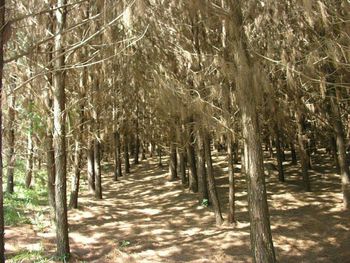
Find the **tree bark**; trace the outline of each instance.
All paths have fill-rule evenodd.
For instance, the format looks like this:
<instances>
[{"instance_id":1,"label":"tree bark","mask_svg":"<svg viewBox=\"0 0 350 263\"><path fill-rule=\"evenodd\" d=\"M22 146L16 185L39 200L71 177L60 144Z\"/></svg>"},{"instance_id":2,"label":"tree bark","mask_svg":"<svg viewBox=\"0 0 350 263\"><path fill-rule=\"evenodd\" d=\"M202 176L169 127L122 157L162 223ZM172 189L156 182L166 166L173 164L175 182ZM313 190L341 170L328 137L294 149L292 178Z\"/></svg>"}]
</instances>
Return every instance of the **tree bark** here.
<instances>
[{"instance_id":1,"label":"tree bark","mask_svg":"<svg viewBox=\"0 0 350 263\"><path fill-rule=\"evenodd\" d=\"M187 185L186 170L186 160L184 150L183 148L178 147L177 149L179 164L179 173L182 184L183 185Z\"/></svg>"},{"instance_id":2,"label":"tree bark","mask_svg":"<svg viewBox=\"0 0 350 263\"><path fill-rule=\"evenodd\" d=\"M304 117L301 112L298 108L296 114L297 121L298 135L298 147L300 158L302 172L302 176L304 185L304 189L308 192L311 191L311 187L310 183L308 170L309 164L309 159L306 147L306 141L305 137L306 137L304 125Z\"/></svg>"},{"instance_id":3,"label":"tree bark","mask_svg":"<svg viewBox=\"0 0 350 263\"><path fill-rule=\"evenodd\" d=\"M30 121L29 128L27 136L27 151L26 170L26 178L25 183L27 188L30 188L32 184L33 172L33 158L34 152L33 137L33 123L31 119L28 121Z\"/></svg>"},{"instance_id":4,"label":"tree bark","mask_svg":"<svg viewBox=\"0 0 350 263\"><path fill-rule=\"evenodd\" d=\"M202 203L205 199L209 201L208 185L207 178L206 168L205 157L205 153L203 137L201 133L202 132L198 132L198 137L197 135L198 141L197 140L198 148L198 154L197 165L198 181L200 197L200 202Z\"/></svg>"},{"instance_id":5,"label":"tree bark","mask_svg":"<svg viewBox=\"0 0 350 263\"><path fill-rule=\"evenodd\" d=\"M125 132L124 137L124 148L123 146L124 154L124 172L125 174L129 174L130 173L130 169L129 152L129 147L128 138Z\"/></svg>"},{"instance_id":6,"label":"tree bark","mask_svg":"<svg viewBox=\"0 0 350 263\"><path fill-rule=\"evenodd\" d=\"M210 138L208 132L204 132L203 138L204 142L205 159L207 168L208 184L209 191L211 202L212 203L215 214L216 225L220 225L223 223L223 219L219 200L216 188L214 175L213 172L212 159L211 155Z\"/></svg>"},{"instance_id":7,"label":"tree bark","mask_svg":"<svg viewBox=\"0 0 350 263\"><path fill-rule=\"evenodd\" d=\"M175 143L171 142L170 144L170 148L169 165L169 178L168 176L169 181L173 181L177 179L178 178L177 173L177 162L176 147Z\"/></svg>"},{"instance_id":8,"label":"tree bark","mask_svg":"<svg viewBox=\"0 0 350 263\"><path fill-rule=\"evenodd\" d=\"M87 164L88 182L89 191L94 193L95 189L95 166L94 168L95 163L94 156L95 156L94 151L94 143L92 139L91 137L88 142L87 153Z\"/></svg>"},{"instance_id":9,"label":"tree bark","mask_svg":"<svg viewBox=\"0 0 350 263\"><path fill-rule=\"evenodd\" d=\"M278 126L279 125L275 123L275 128L274 126L275 134L276 149L277 165L278 163L277 169L278 167L279 180L280 182L284 182L285 180L284 176L283 161L283 151L281 145L281 140L280 131Z\"/></svg>"},{"instance_id":10,"label":"tree bark","mask_svg":"<svg viewBox=\"0 0 350 263\"><path fill-rule=\"evenodd\" d=\"M229 188L229 205L228 222L232 224L236 221L235 216L235 186L234 169L234 165L233 150L234 146L232 140L232 135L229 131L228 136L227 145L228 165Z\"/></svg>"},{"instance_id":11,"label":"tree bark","mask_svg":"<svg viewBox=\"0 0 350 263\"><path fill-rule=\"evenodd\" d=\"M56 22L54 54L57 58L54 65L55 70L53 75L54 97L53 95L54 121L54 127L53 142L55 153L55 162L56 166L55 177L55 193L56 215L56 232L57 254L60 257L65 258L69 257L70 252L68 234L67 205L66 194L66 175L67 171L66 152L66 139L65 120L66 116L65 103L65 74L63 68L64 68L63 43L63 37L62 32L65 28L66 8L62 7L66 5L66 0L57 0L57 5L58 9L55 12Z\"/></svg>"},{"instance_id":12,"label":"tree bark","mask_svg":"<svg viewBox=\"0 0 350 263\"><path fill-rule=\"evenodd\" d=\"M187 146L187 151L189 167L189 189L193 192L195 193L198 192L198 182L196 164L195 152L194 143L194 138L192 124L189 125L191 125L189 133L190 139L190 141L188 145Z\"/></svg>"},{"instance_id":13,"label":"tree bark","mask_svg":"<svg viewBox=\"0 0 350 263\"><path fill-rule=\"evenodd\" d=\"M5 258L4 237L4 220L3 197L3 156L4 155L0 154L0 261L1 263L5 262ZM3 62L4 48L3 29L5 25L5 0L0 0L0 98L2 98L3 90ZM3 147L2 148L3 136L2 117L3 107L2 100L0 100L0 153L2 153Z\"/></svg>"},{"instance_id":14,"label":"tree bark","mask_svg":"<svg viewBox=\"0 0 350 263\"><path fill-rule=\"evenodd\" d=\"M95 139L94 142L94 158L95 164L94 162L95 176L95 197L98 199L102 199L102 187L101 168L101 144L98 139Z\"/></svg>"},{"instance_id":15,"label":"tree bark","mask_svg":"<svg viewBox=\"0 0 350 263\"><path fill-rule=\"evenodd\" d=\"M114 135L115 147L115 166L114 177L114 181L117 181L119 176L120 178L122 175L121 155L121 150L120 135L118 131L115 131Z\"/></svg>"},{"instance_id":16,"label":"tree bark","mask_svg":"<svg viewBox=\"0 0 350 263\"><path fill-rule=\"evenodd\" d=\"M9 193L13 193L14 191L14 172L16 159L15 156L15 99L14 88L15 84L11 84L12 88L11 89L11 93L8 98L8 119L9 117L8 124L8 143L7 164L7 192Z\"/></svg>"},{"instance_id":17,"label":"tree bark","mask_svg":"<svg viewBox=\"0 0 350 263\"><path fill-rule=\"evenodd\" d=\"M290 143L291 151L291 156L292 160L291 164L294 165L298 164L297 163L297 159L296 152L294 144L294 142L292 142Z\"/></svg>"}]
</instances>

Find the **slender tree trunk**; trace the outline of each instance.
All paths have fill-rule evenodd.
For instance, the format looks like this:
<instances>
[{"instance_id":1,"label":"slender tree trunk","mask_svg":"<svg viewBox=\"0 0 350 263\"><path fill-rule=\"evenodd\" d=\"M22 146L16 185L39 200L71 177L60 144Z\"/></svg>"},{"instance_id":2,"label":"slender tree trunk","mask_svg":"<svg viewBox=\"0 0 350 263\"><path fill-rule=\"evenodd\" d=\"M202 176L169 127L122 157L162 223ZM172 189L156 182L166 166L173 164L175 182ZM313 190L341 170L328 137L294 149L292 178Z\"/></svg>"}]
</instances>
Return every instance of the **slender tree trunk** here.
<instances>
[{"instance_id":1,"label":"slender tree trunk","mask_svg":"<svg viewBox=\"0 0 350 263\"><path fill-rule=\"evenodd\" d=\"M88 179L88 183L89 191L91 192L95 192L95 166L94 168L95 163L94 156L95 156L94 151L94 143L92 139L90 138L88 142L87 153L87 167Z\"/></svg>"},{"instance_id":2,"label":"slender tree trunk","mask_svg":"<svg viewBox=\"0 0 350 263\"><path fill-rule=\"evenodd\" d=\"M178 178L177 173L177 162L176 147L175 143L171 142L170 144L170 148L169 165L169 178L168 176L169 181L173 181L177 179Z\"/></svg>"},{"instance_id":3,"label":"slender tree trunk","mask_svg":"<svg viewBox=\"0 0 350 263\"><path fill-rule=\"evenodd\" d=\"M2 150L3 150L2 146L3 138L2 115L3 108L2 105L2 100L0 100L0 156L0 261L1 263L5 262L5 258L4 237L4 221L3 198L3 159ZM0 98L2 98L3 90L3 86L2 82L3 76L3 64L4 46L3 31L5 24L5 0L0 0Z\"/></svg>"},{"instance_id":4,"label":"slender tree trunk","mask_svg":"<svg viewBox=\"0 0 350 263\"><path fill-rule=\"evenodd\" d=\"M196 163L194 141L193 128L191 123L190 132L190 141L188 145L187 146L187 151L189 167L189 189L193 192L198 192L198 181L197 174Z\"/></svg>"},{"instance_id":5,"label":"slender tree trunk","mask_svg":"<svg viewBox=\"0 0 350 263\"><path fill-rule=\"evenodd\" d=\"M227 145L228 163L228 167L229 187L229 205L228 222L232 224L236 221L235 218L235 187L234 168L233 148L234 148L232 141L232 135L229 131L228 136Z\"/></svg>"},{"instance_id":6,"label":"slender tree trunk","mask_svg":"<svg viewBox=\"0 0 350 263\"><path fill-rule=\"evenodd\" d=\"M115 131L114 135L115 145L115 168L114 177L114 181L117 181L119 176L120 178L122 175L121 157L121 150L120 135L118 131Z\"/></svg>"},{"instance_id":7,"label":"slender tree trunk","mask_svg":"<svg viewBox=\"0 0 350 263\"><path fill-rule=\"evenodd\" d=\"M338 157L338 161L340 169L343 197L343 207L346 211L350 209L350 177L349 162L346 155L346 150L345 135L340 112L338 104L335 97L331 97L331 105L333 121L333 127L335 135Z\"/></svg>"},{"instance_id":8,"label":"slender tree trunk","mask_svg":"<svg viewBox=\"0 0 350 263\"><path fill-rule=\"evenodd\" d=\"M15 93L14 95L13 93L9 95L8 100L9 107L8 112L9 119L8 122L8 143L7 164L8 166L7 171L7 192L9 193L13 193L14 191L14 178L15 160L16 162L15 153ZM15 92L13 88L11 88L11 92ZM10 85L14 87L15 84Z\"/></svg>"},{"instance_id":9,"label":"slender tree trunk","mask_svg":"<svg viewBox=\"0 0 350 263\"><path fill-rule=\"evenodd\" d=\"M182 184L182 185L186 185L187 184L186 171L186 160L184 150L183 148L178 147L177 149L179 164L179 173Z\"/></svg>"},{"instance_id":10,"label":"slender tree trunk","mask_svg":"<svg viewBox=\"0 0 350 263\"><path fill-rule=\"evenodd\" d=\"M200 197L200 201L202 204L203 200L209 200L208 186L205 159L205 153L203 137L200 131L197 133L198 137L198 142L197 140L198 148L197 170L198 176L198 181Z\"/></svg>"},{"instance_id":11,"label":"slender tree trunk","mask_svg":"<svg viewBox=\"0 0 350 263\"><path fill-rule=\"evenodd\" d=\"M129 174L130 173L130 169L129 152L129 147L128 138L125 132L124 137L124 150L123 148L124 152L124 172L125 174Z\"/></svg>"},{"instance_id":12,"label":"slender tree trunk","mask_svg":"<svg viewBox=\"0 0 350 263\"><path fill-rule=\"evenodd\" d=\"M294 142L291 142L290 145L291 151L291 155L292 161L291 163L292 165L296 165L297 163L297 159L296 152L294 144Z\"/></svg>"},{"instance_id":13,"label":"slender tree trunk","mask_svg":"<svg viewBox=\"0 0 350 263\"><path fill-rule=\"evenodd\" d=\"M214 175L213 172L212 159L211 155L210 138L208 133L204 131L203 141L204 139L204 144L205 156L207 167L208 185L211 202L212 203L215 214L216 224L220 226L223 222L223 217L222 217L220 204L216 188Z\"/></svg>"},{"instance_id":14,"label":"slender tree trunk","mask_svg":"<svg viewBox=\"0 0 350 263\"><path fill-rule=\"evenodd\" d=\"M29 188L32 186L33 170L33 160L34 150L33 139L32 135L33 125L32 120L30 120L30 125L27 136L27 151L26 170L26 178L25 183L27 188Z\"/></svg>"},{"instance_id":15,"label":"slender tree trunk","mask_svg":"<svg viewBox=\"0 0 350 263\"><path fill-rule=\"evenodd\" d=\"M276 123L274 129L275 130L276 146L276 154L278 166L279 181L282 182L286 181L285 180L284 176L283 161L283 151L281 145L281 139L279 127Z\"/></svg>"},{"instance_id":16,"label":"slender tree trunk","mask_svg":"<svg viewBox=\"0 0 350 263\"><path fill-rule=\"evenodd\" d=\"M340 168L338 156L337 151L337 145L336 138L335 136L331 136L330 140L330 144L332 155L334 161L334 165L335 165L338 172L340 172Z\"/></svg>"},{"instance_id":17,"label":"slender tree trunk","mask_svg":"<svg viewBox=\"0 0 350 263\"><path fill-rule=\"evenodd\" d=\"M65 77L63 69L64 65L63 46L63 37L62 32L65 26L66 8L60 8L55 11L56 22L54 54L57 58L54 65L55 71L53 75L54 97L53 95L54 121L54 127L53 142L55 153L56 174L55 175L55 191L56 213L56 233L57 255L61 257L69 257L70 252L68 234L67 206L66 187L66 175L67 171L66 152L66 139L65 120L66 116L65 103ZM66 0L57 0L57 8L66 5Z\"/></svg>"},{"instance_id":18,"label":"slender tree trunk","mask_svg":"<svg viewBox=\"0 0 350 263\"><path fill-rule=\"evenodd\" d=\"M162 151L160 147L158 145L157 149L158 161L158 167L162 167Z\"/></svg>"},{"instance_id":19,"label":"slender tree trunk","mask_svg":"<svg viewBox=\"0 0 350 263\"><path fill-rule=\"evenodd\" d=\"M142 161L147 159L146 156L145 143L143 140L141 143L141 159Z\"/></svg>"},{"instance_id":20,"label":"slender tree trunk","mask_svg":"<svg viewBox=\"0 0 350 263\"><path fill-rule=\"evenodd\" d=\"M94 162L95 176L95 197L98 199L102 199L102 187L101 168L101 144L96 138L94 141L94 158L95 164Z\"/></svg>"},{"instance_id":21,"label":"slender tree trunk","mask_svg":"<svg viewBox=\"0 0 350 263\"><path fill-rule=\"evenodd\" d=\"M298 150L299 150L301 166L302 170L302 175L304 186L305 191L311 191L311 187L310 183L308 170L309 164L309 159L306 147L305 131L304 126L304 118L299 108L296 113L297 122L298 134Z\"/></svg>"},{"instance_id":22,"label":"slender tree trunk","mask_svg":"<svg viewBox=\"0 0 350 263\"><path fill-rule=\"evenodd\" d=\"M140 135L136 134L135 142L134 155L134 162L135 166L137 164L139 164L139 160L140 146L140 141L139 136Z\"/></svg>"}]
</instances>

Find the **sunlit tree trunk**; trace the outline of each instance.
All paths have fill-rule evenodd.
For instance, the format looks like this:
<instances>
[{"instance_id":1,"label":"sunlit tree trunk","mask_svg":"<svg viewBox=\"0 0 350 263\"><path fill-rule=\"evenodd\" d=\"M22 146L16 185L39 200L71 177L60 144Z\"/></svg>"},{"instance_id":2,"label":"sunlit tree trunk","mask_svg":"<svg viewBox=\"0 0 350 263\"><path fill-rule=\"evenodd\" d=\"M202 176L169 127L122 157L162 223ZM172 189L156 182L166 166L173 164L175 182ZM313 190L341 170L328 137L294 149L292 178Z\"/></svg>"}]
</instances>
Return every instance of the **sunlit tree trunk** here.
<instances>
[{"instance_id":1,"label":"sunlit tree trunk","mask_svg":"<svg viewBox=\"0 0 350 263\"><path fill-rule=\"evenodd\" d=\"M169 165L169 181L173 181L177 179L178 178L177 173L177 162L176 147L175 143L171 142L170 144L170 148Z\"/></svg>"},{"instance_id":2,"label":"sunlit tree trunk","mask_svg":"<svg viewBox=\"0 0 350 263\"><path fill-rule=\"evenodd\" d=\"M198 155L197 162L198 183L199 187L200 199L201 203L205 199L209 201L208 184L207 179L207 175L205 163L205 153L203 137L200 131L197 134Z\"/></svg>"},{"instance_id":3,"label":"sunlit tree trunk","mask_svg":"<svg viewBox=\"0 0 350 263\"><path fill-rule=\"evenodd\" d=\"M189 132L190 141L188 145L187 146L187 152L189 168L189 189L193 192L198 192L198 182L196 164L195 151L194 142L195 144L192 123L190 123L190 127Z\"/></svg>"},{"instance_id":4,"label":"sunlit tree trunk","mask_svg":"<svg viewBox=\"0 0 350 263\"><path fill-rule=\"evenodd\" d=\"M87 151L87 165L88 181L88 185L90 192L94 192L95 190L95 170L94 163L95 165L94 155L95 157L94 150L94 142L92 138L89 138L88 142Z\"/></svg>"},{"instance_id":5,"label":"sunlit tree trunk","mask_svg":"<svg viewBox=\"0 0 350 263\"><path fill-rule=\"evenodd\" d=\"M94 171L95 177L95 197L98 199L102 199L102 187L101 168L101 144L99 140L95 138L94 143L94 167L95 173Z\"/></svg>"},{"instance_id":6,"label":"sunlit tree trunk","mask_svg":"<svg viewBox=\"0 0 350 263\"><path fill-rule=\"evenodd\" d=\"M33 123L31 117L29 121L29 126L27 134L27 148L26 167L26 176L25 183L27 188L31 187L32 186L33 172L33 157L34 153L33 134Z\"/></svg>"},{"instance_id":7,"label":"sunlit tree trunk","mask_svg":"<svg viewBox=\"0 0 350 263\"><path fill-rule=\"evenodd\" d=\"M69 257L70 252L68 234L67 206L66 187L67 176L66 147L66 136L65 117L66 119L65 103L66 99L65 94L65 73L63 69L64 68L63 43L63 37L62 32L65 28L66 12L66 8L62 8L62 6L66 5L66 0L57 0L57 5L58 9L55 12L56 23L54 53L56 57L54 65L53 84L54 92L53 97L54 119L54 125L53 142L55 154L55 162L56 166L55 177L55 193L56 215L56 233L57 255L63 258Z\"/></svg>"},{"instance_id":8,"label":"sunlit tree trunk","mask_svg":"<svg viewBox=\"0 0 350 263\"><path fill-rule=\"evenodd\" d=\"M231 223L231 224L235 222L235 188L234 167L234 163L233 148L234 148L232 135L230 131L227 137L227 147L228 163L228 167L229 187L229 203L228 222Z\"/></svg>"}]
</instances>

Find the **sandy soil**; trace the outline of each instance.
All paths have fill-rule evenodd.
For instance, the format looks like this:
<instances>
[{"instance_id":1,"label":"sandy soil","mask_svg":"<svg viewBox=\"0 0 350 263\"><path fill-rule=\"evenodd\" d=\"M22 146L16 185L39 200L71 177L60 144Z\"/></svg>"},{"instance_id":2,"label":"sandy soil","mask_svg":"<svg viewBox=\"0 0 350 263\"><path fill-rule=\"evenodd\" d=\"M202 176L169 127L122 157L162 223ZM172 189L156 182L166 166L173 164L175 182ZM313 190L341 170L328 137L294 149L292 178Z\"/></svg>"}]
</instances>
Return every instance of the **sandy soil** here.
<instances>
[{"instance_id":1,"label":"sandy soil","mask_svg":"<svg viewBox=\"0 0 350 263\"><path fill-rule=\"evenodd\" d=\"M251 262L249 239L249 224L244 179L237 172L237 225L216 227L212 209L200 206L196 194L191 193L178 182L167 182L167 169L158 168L155 160L147 160L132 169L132 174L123 177L117 182L113 182L111 173L106 173L103 178L104 198L101 202L93 198L83 182L79 209L69 211L71 249L73 262L232 262ZM343 263L350 262L350 213L341 210L340 179L325 155L317 155L315 163L325 163L312 170L311 181L313 192L304 193L298 166L292 166L286 161L286 183L278 183L276 171L266 178L274 243L278 262L302 263ZM55 252L54 232L49 230L44 233L33 230L32 226L27 225L17 228L6 229L6 248L9 257L18 251L42 245L49 256ZM222 204L227 204L228 182L226 174L227 170L224 156L214 157L220 199ZM226 217L227 206L223 206L224 216Z\"/></svg>"}]
</instances>

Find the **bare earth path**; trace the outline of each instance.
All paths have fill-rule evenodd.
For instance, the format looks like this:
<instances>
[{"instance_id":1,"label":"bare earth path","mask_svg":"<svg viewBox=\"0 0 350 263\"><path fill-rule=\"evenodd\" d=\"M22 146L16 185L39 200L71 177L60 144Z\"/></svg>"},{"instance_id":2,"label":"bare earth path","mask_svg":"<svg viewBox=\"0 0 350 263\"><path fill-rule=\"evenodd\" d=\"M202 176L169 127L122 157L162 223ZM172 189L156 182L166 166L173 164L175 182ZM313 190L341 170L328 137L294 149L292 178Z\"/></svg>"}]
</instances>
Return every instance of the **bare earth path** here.
<instances>
[{"instance_id":1,"label":"bare earth path","mask_svg":"<svg viewBox=\"0 0 350 263\"><path fill-rule=\"evenodd\" d=\"M167 182L167 170L158 168L154 160L148 160L133 169L131 175L124 176L117 182L113 182L111 173L104 173L104 200L95 200L88 191L83 191L80 200L80 209L69 211L71 249L74 261L79 262L251 262L249 246L249 227L244 179L237 174L237 215L238 223L234 226L216 227L212 209L200 206L196 196L181 186L179 181ZM313 193L305 193L302 189L297 167L287 164L286 183L279 183L275 174L268 176L267 181L272 229L278 262L339 263L350 262L350 213L341 211L341 198L339 180L332 167L326 165L315 168L312 172ZM217 180L220 197L223 204L227 202L227 182L224 157L220 156L216 161L215 171L220 175ZM39 238L45 238L45 250L53 253L55 249L53 232L36 234ZM9 245L15 243L13 238L7 236ZM86 190L86 184L81 187ZM228 209L224 206L224 212Z\"/></svg>"}]
</instances>

